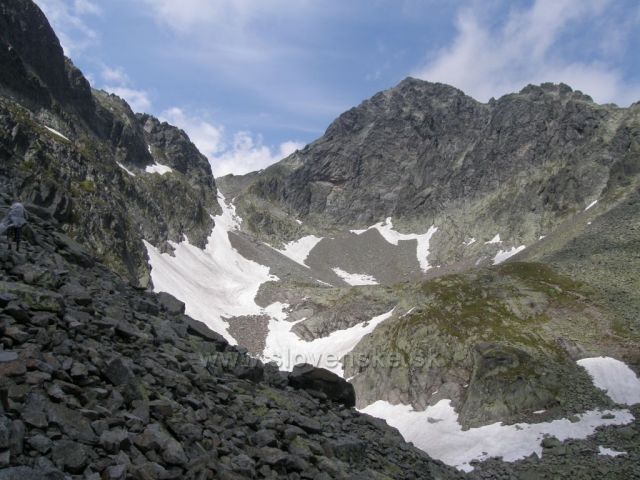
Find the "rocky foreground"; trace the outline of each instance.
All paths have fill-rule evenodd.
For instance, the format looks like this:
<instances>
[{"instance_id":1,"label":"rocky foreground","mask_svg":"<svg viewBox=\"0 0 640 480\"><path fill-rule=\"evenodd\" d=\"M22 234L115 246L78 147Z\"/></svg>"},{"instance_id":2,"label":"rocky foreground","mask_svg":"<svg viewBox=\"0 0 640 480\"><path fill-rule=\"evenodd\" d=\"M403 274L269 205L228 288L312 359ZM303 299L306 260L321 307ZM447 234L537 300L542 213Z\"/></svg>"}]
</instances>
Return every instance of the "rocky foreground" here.
<instances>
[{"instance_id":1,"label":"rocky foreground","mask_svg":"<svg viewBox=\"0 0 640 480\"><path fill-rule=\"evenodd\" d=\"M166 294L158 295L133 288L91 257L86 250L61 233L46 212L30 206L32 220L21 253L8 249L4 241L0 248L0 480L83 478L99 479L177 479L306 478L310 479L355 478L457 479L462 475L405 443L395 428L346 406L354 400L344 390L337 393L343 403L335 402L319 391L292 388L293 378L271 366L252 361L239 349L228 345L223 339L183 314L184 305ZM297 387L309 387L298 379Z\"/></svg>"}]
</instances>

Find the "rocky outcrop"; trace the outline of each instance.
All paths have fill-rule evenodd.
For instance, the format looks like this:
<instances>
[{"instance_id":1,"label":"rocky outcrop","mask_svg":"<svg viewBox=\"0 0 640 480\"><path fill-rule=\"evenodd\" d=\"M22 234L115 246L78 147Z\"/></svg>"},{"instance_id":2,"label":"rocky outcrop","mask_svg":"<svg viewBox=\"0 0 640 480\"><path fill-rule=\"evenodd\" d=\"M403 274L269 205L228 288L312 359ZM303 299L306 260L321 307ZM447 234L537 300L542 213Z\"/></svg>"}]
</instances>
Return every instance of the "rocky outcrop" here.
<instances>
[{"instance_id":1,"label":"rocky outcrop","mask_svg":"<svg viewBox=\"0 0 640 480\"><path fill-rule=\"evenodd\" d=\"M443 277L398 289L398 313L365 337L343 361L346 377L352 377L360 408L381 399L394 403L410 404L419 411L444 399L450 399L464 426L479 426L498 421L509 422L532 421L532 412L544 410L554 418L609 405L607 397L593 386L585 371L575 363L578 358L603 355L620 358L632 365L637 364L637 354L630 338L621 338L615 334L617 327L612 312L588 300L590 288L555 272L544 265L514 262L490 269Z\"/></svg>"},{"instance_id":2,"label":"rocky outcrop","mask_svg":"<svg viewBox=\"0 0 640 480\"><path fill-rule=\"evenodd\" d=\"M181 311L183 306L166 295L157 295L132 288L95 259L90 264L91 254L57 231L57 222L42 212L27 206L32 215L23 250L19 253L0 246L0 478L87 478L132 479L285 478L462 478L459 474L406 444L395 429L321 395L288 387L285 375L250 358L201 325L197 327Z\"/></svg>"},{"instance_id":3,"label":"rocky outcrop","mask_svg":"<svg viewBox=\"0 0 640 480\"><path fill-rule=\"evenodd\" d=\"M71 61L64 56L62 48L54 32L42 11L30 0L3 1L0 6L0 91L4 94L18 95L20 100L33 109L42 108L59 111L66 110L78 116L88 124L94 124L95 107L88 82Z\"/></svg>"},{"instance_id":4,"label":"rocky outcrop","mask_svg":"<svg viewBox=\"0 0 640 480\"><path fill-rule=\"evenodd\" d=\"M355 391L352 385L342 378L332 372L325 369L315 367L309 364L301 364L295 366L293 370L288 377L289 384L295 388L309 390L315 392L324 398L340 403L348 407L354 407L356 403Z\"/></svg>"},{"instance_id":5,"label":"rocky outcrop","mask_svg":"<svg viewBox=\"0 0 640 480\"><path fill-rule=\"evenodd\" d=\"M47 209L61 223L68 234L89 248L111 267L135 284L148 285L149 271L143 238L164 250L170 250L169 241L182 241L186 235L191 243L204 247L213 226L212 216L220 212L215 184L208 161L197 150L183 131L145 115L136 115L124 101L105 92L93 91L83 76L64 55L56 36L39 8L29 0L0 3L0 183L7 194ZM170 174L146 173L145 168L156 163L172 168Z\"/></svg>"}]
</instances>

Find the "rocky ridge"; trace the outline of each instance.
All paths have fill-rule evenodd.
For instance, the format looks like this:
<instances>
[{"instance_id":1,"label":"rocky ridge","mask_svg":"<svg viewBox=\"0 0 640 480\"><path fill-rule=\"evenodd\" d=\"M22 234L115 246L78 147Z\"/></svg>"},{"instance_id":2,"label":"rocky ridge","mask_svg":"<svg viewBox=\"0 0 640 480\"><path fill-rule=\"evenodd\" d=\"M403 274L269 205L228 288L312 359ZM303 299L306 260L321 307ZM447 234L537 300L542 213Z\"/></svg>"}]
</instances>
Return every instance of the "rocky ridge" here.
<instances>
[{"instance_id":1,"label":"rocky ridge","mask_svg":"<svg viewBox=\"0 0 640 480\"><path fill-rule=\"evenodd\" d=\"M171 249L168 241L181 241L186 235L193 244L204 247L213 226L211 216L219 213L216 187L208 161L195 147L184 132L148 115L135 114L122 99L104 92L93 90L82 74L63 53L59 42L43 13L31 0L0 1L0 123L0 186L10 195L48 209L68 234L88 247L112 268L135 284L147 285L149 281L147 258L143 238L165 250ZM146 169L157 164L168 167L168 174L148 173Z\"/></svg>"},{"instance_id":2,"label":"rocky ridge","mask_svg":"<svg viewBox=\"0 0 640 480\"><path fill-rule=\"evenodd\" d=\"M532 244L597 199L612 200L622 178L637 177L639 103L626 108L595 103L588 96L563 84L530 85L520 91L483 104L450 86L409 78L394 87L379 93L339 116L319 139L275 165L249 177L224 177L218 180L224 189L234 190L239 213L246 221L246 229L274 246L310 234L326 235L335 231L367 227L391 216L400 231L420 234L433 225L439 228L432 240L431 265L470 267L478 257L488 261L483 245L499 233L505 248Z\"/></svg>"}]
</instances>

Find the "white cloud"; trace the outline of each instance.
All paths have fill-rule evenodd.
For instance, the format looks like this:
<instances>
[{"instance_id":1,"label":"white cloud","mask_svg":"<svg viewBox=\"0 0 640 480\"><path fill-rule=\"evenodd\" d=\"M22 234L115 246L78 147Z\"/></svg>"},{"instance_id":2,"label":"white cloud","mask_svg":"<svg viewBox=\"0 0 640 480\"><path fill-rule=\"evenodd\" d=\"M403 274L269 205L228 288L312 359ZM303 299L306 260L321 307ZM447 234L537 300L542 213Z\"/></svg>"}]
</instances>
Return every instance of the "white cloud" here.
<instances>
[{"instance_id":1,"label":"white cloud","mask_svg":"<svg viewBox=\"0 0 640 480\"><path fill-rule=\"evenodd\" d=\"M101 75L105 82L110 83L114 83L120 85L125 85L130 83L129 77L126 73L123 68L119 67L114 68L104 65L101 71Z\"/></svg>"},{"instance_id":2,"label":"white cloud","mask_svg":"<svg viewBox=\"0 0 640 480\"><path fill-rule=\"evenodd\" d=\"M58 37L66 55L69 57L77 56L89 46L95 42L98 36L94 29L89 27L83 17L90 15L101 15L102 11L100 7L91 0L76 0L72 3L64 0L35 0L35 2L44 12L55 31Z\"/></svg>"},{"instance_id":3,"label":"white cloud","mask_svg":"<svg viewBox=\"0 0 640 480\"><path fill-rule=\"evenodd\" d=\"M277 149L273 149L263 144L263 140L261 135L254 136L249 132L242 131L236 133L233 137L233 141L230 147L220 154L210 159L215 177L231 173L236 174L244 174L253 171L260 170L286 157L298 149L302 148L303 144L291 141L283 142Z\"/></svg>"},{"instance_id":4,"label":"white cloud","mask_svg":"<svg viewBox=\"0 0 640 480\"><path fill-rule=\"evenodd\" d=\"M263 104L311 118L336 116L353 102L340 91L327 87L316 73L318 66L344 53L331 48L318 48L327 37L326 26L340 17L344 21L354 13L355 8L337 0L318 2L311 0L270 0L266 1L246 0L132 0L142 14L149 16L159 25L169 31L172 40L163 45L159 54L172 64L177 56L183 65L192 66L214 78L217 85L225 84L249 97L259 98Z\"/></svg>"},{"instance_id":5,"label":"white cloud","mask_svg":"<svg viewBox=\"0 0 640 480\"><path fill-rule=\"evenodd\" d=\"M120 86L111 86L107 85L102 88L107 91L112 93L124 99L129 105L134 112L150 112L152 104L148 92L141 90Z\"/></svg>"},{"instance_id":6,"label":"white cloud","mask_svg":"<svg viewBox=\"0 0 640 480\"><path fill-rule=\"evenodd\" d=\"M104 83L102 87L103 89L124 99L129 105L134 112L150 112L152 107L152 103L149 92L142 89L134 88L131 84L130 78L122 67L111 67L103 64L100 74Z\"/></svg>"},{"instance_id":7,"label":"white cloud","mask_svg":"<svg viewBox=\"0 0 640 480\"><path fill-rule=\"evenodd\" d=\"M244 131L237 132L229 138L225 133L225 127L221 125L215 125L202 117L189 115L182 109L174 107L163 112L160 118L184 130L196 146L210 161L214 175L218 177L231 173L239 175L262 169L288 156L296 150L303 147L303 143L292 141L285 141L275 148L264 145L262 135L255 135L250 132Z\"/></svg>"},{"instance_id":8,"label":"white cloud","mask_svg":"<svg viewBox=\"0 0 640 480\"><path fill-rule=\"evenodd\" d=\"M178 2L174 0L138 0L147 6L158 22L165 24L176 30L184 33L192 31L194 27L216 25L226 31L244 28L251 19L264 17L266 15L287 16L296 15L300 12L305 12L312 6L313 2L306 0L272 0L266 1L244 0L182 0Z\"/></svg>"},{"instance_id":9,"label":"white cloud","mask_svg":"<svg viewBox=\"0 0 640 480\"><path fill-rule=\"evenodd\" d=\"M607 29L599 30L597 21L608 14L611 0L537 0L527 9L512 9L502 22L496 27L487 3L479 3L472 7L465 7L458 12L456 36L450 45L441 50L413 75L420 78L451 84L480 100L485 101L492 97L519 90L528 83L563 82L592 96L598 102L615 102L625 105L640 99L640 85L627 82L621 70L608 63L606 55L599 60L585 61L575 60L576 56L563 54L564 36L577 26L590 30L591 37L599 43L595 47L583 44L584 49L595 48L591 58L599 58L598 54L606 50L609 37Z\"/></svg>"},{"instance_id":10,"label":"white cloud","mask_svg":"<svg viewBox=\"0 0 640 480\"><path fill-rule=\"evenodd\" d=\"M186 31L195 26L214 22L228 15L234 8L237 2L221 1L211 2L208 0L181 0L179 3L174 0L141 0L151 8L152 12L158 21L168 25L178 31Z\"/></svg>"},{"instance_id":11,"label":"white cloud","mask_svg":"<svg viewBox=\"0 0 640 480\"><path fill-rule=\"evenodd\" d=\"M160 118L165 121L182 129L188 134L191 140L198 148L202 153L210 159L223 150L223 134L224 128L221 126L217 126L202 118L187 115L182 109L175 107L167 110L161 113Z\"/></svg>"},{"instance_id":12,"label":"white cloud","mask_svg":"<svg viewBox=\"0 0 640 480\"><path fill-rule=\"evenodd\" d=\"M304 147L304 143L293 141L287 141L280 144L279 149L279 154L281 158L285 158L293 153L298 150Z\"/></svg>"},{"instance_id":13,"label":"white cloud","mask_svg":"<svg viewBox=\"0 0 640 480\"><path fill-rule=\"evenodd\" d=\"M102 11L101 7L94 3L89 0L74 0L74 6L75 12L79 15L101 15Z\"/></svg>"}]
</instances>

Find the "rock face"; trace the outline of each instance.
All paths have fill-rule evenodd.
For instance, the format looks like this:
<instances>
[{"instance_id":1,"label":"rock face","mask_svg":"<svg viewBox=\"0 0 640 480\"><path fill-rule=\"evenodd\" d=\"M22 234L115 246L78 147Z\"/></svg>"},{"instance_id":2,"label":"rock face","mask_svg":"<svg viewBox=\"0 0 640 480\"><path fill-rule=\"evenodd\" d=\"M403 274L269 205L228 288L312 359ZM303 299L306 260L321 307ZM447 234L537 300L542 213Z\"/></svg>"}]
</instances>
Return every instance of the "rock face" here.
<instances>
[{"instance_id":1,"label":"rock face","mask_svg":"<svg viewBox=\"0 0 640 480\"><path fill-rule=\"evenodd\" d=\"M316 368L308 364L301 364L295 366L288 378L289 384L295 388L301 389L312 390L331 400L342 404L348 407L353 407L356 403L356 399L354 387L344 379L326 369Z\"/></svg>"},{"instance_id":2,"label":"rock face","mask_svg":"<svg viewBox=\"0 0 640 480\"><path fill-rule=\"evenodd\" d=\"M216 334L205 335L203 325L197 335L192 334L192 324L177 301L130 287L98 261L87 264L90 253L80 247L75 256L66 255L71 241L60 232L56 219L33 216L23 250L19 253L0 246L0 479L54 478L163 479L264 478L463 478L459 474L405 443L396 430L343 404L353 404L353 390L343 393L351 386L340 380L341 389L327 388L323 396L305 389L324 390L335 380L312 372L298 372L305 380L297 383L298 390L288 386L281 373L241 353Z\"/></svg>"},{"instance_id":3,"label":"rock face","mask_svg":"<svg viewBox=\"0 0 640 480\"><path fill-rule=\"evenodd\" d=\"M88 247L111 267L137 284L145 285L149 282L146 250L142 239L165 249L170 248L167 241L182 241L185 234L196 245L203 247L213 227L211 215L219 213L216 188L209 164L183 132L148 115L135 114L124 101L113 95L93 90L80 71L64 56L57 38L39 8L29 0L0 1L0 183L4 191L15 197L46 209L60 222L67 233ZM156 163L169 167L172 171L163 175L145 172L145 168Z\"/></svg>"},{"instance_id":4,"label":"rock face","mask_svg":"<svg viewBox=\"0 0 640 480\"><path fill-rule=\"evenodd\" d=\"M639 103L627 108L595 104L589 97L562 84L533 85L483 105L453 87L408 78L395 87L379 93L343 114L329 126L324 136L274 166L249 177L224 177L218 182L238 194L238 209L249 230L274 244L310 233L324 234L332 228L364 228L391 216L400 230L421 234L434 224L439 228L432 240L431 264L450 265L477 254L484 243L499 233L508 246L529 245L594 200L612 192L621 171L637 177ZM304 222L302 226L287 218L289 214ZM463 244L472 238L478 241L463 249Z\"/></svg>"}]
</instances>

